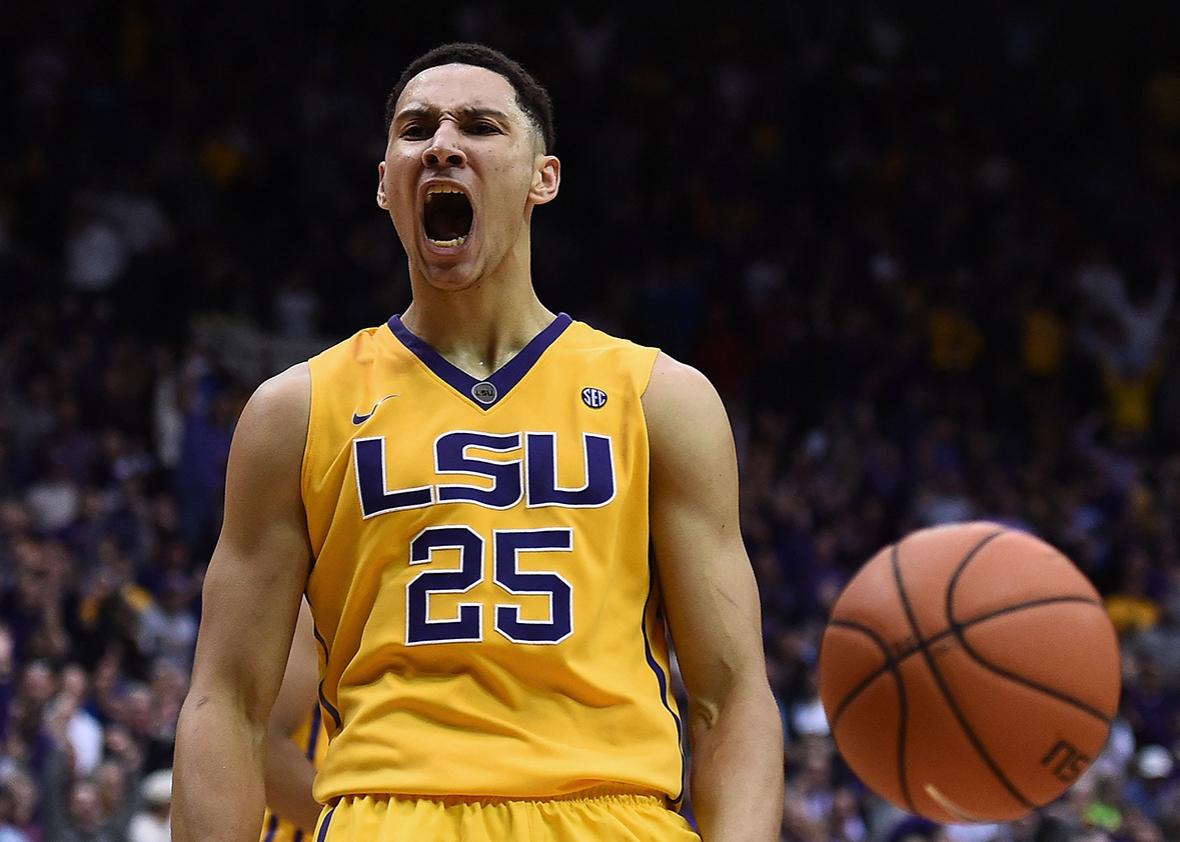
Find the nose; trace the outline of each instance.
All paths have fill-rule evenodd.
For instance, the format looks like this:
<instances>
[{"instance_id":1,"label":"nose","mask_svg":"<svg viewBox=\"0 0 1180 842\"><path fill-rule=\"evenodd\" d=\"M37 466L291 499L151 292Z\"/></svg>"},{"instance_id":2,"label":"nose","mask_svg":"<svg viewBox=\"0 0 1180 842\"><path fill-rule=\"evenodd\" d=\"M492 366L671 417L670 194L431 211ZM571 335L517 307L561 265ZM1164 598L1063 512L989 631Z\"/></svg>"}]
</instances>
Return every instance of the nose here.
<instances>
[{"instance_id":1,"label":"nose","mask_svg":"<svg viewBox=\"0 0 1180 842\"><path fill-rule=\"evenodd\" d=\"M466 155L459 144L459 133L453 123L449 120L442 120L434 133L431 144L423 151L422 161L428 168L435 169L450 167L463 167L466 163Z\"/></svg>"}]
</instances>

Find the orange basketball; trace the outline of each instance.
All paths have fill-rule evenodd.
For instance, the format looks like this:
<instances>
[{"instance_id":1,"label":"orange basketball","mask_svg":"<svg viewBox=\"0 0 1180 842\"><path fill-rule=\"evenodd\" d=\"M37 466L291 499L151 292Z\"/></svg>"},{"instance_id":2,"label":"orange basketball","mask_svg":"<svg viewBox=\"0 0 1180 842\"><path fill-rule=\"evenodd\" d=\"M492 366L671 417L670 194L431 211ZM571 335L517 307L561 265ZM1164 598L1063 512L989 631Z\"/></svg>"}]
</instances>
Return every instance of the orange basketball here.
<instances>
[{"instance_id":1,"label":"orange basketball","mask_svg":"<svg viewBox=\"0 0 1180 842\"><path fill-rule=\"evenodd\" d=\"M899 807L941 822L1014 820L1055 799L1074 782L1103 748L1119 701L1120 669L1116 635L1093 585L1063 554L1034 536L990 523L974 522L917 531L878 553L859 571L838 598L823 637L819 668L821 697L838 750L855 773L869 787Z\"/></svg>"}]
</instances>

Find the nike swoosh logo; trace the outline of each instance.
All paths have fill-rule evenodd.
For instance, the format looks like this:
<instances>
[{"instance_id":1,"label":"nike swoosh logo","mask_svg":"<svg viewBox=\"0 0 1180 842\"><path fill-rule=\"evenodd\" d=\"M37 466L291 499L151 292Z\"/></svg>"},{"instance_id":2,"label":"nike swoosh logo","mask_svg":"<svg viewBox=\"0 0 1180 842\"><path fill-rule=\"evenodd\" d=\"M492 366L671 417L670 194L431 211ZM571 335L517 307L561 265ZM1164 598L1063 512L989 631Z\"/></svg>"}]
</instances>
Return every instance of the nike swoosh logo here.
<instances>
[{"instance_id":1,"label":"nike swoosh logo","mask_svg":"<svg viewBox=\"0 0 1180 842\"><path fill-rule=\"evenodd\" d=\"M383 402L392 398L400 396L396 394L392 394L384 397L379 400L374 404L373 408L369 413L362 415L354 413L352 421L354 425L360 425L369 419Z\"/></svg>"}]
</instances>

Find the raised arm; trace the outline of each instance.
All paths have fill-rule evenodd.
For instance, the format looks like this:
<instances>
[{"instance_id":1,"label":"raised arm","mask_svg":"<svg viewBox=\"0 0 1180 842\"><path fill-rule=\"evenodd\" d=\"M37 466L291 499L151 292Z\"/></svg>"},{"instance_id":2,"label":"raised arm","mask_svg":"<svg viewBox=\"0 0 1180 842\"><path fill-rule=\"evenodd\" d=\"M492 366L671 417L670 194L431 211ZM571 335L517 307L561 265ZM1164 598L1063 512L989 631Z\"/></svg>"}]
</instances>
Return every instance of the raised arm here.
<instances>
[{"instance_id":1,"label":"raised arm","mask_svg":"<svg viewBox=\"0 0 1180 842\"><path fill-rule=\"evenodd\" d=\"M291 738L308 717L317 701L318 664L310 608L303 600L283 680L270 716L265 765L265 785L267 806L276 814L299 827L308 834L313 833L321 808L311 795L316 770L304 747L297 745Z\"/></svg>"},{"instance_id":2,"label":"raised arm","mask_svg":"<svg viewBox=\"0 0 1180 842\"><path fill-rule=\"evenodd\" d=\"M310 379L305 363L263 383L249 401L236 428L228 462L224 522L204 583L203 611L190 690L181 711L177 733L172 821L174 842L257 842L264 808L263 774L268 718L283 676L311 556L300 492L300 473L310 405Z\"/></svg>"},{"instance_id":3,"label":"raised arm","mask_svg":"<svg viewBox=\"0 0 1180 842\"><path fill-rule=\"evenodd\" d=\"M759 595L739 529L736 456L728 419L720 399L708 380L697 371L661 354L643 399L651 450L651 531L667 618L689 698L689 729L693 750L691 785L694 809L704 842L773 842L779 838L783 805L783 748L781 722L768 682L761 639Z\"/></svg>"}]
</instances>

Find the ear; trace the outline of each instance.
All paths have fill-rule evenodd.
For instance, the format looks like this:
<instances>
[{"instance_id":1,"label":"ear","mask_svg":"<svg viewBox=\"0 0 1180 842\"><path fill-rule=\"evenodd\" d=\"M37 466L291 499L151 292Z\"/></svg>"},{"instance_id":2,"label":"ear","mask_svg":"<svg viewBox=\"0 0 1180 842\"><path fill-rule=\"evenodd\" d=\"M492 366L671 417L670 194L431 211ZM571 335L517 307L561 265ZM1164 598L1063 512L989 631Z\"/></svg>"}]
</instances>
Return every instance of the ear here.
<instances>
[{"instance_id":1,"label":"ear","mask_svg":"<svg viewBox=\"0 0 1180 842\"><path fill-rule=\"evenodd\" d=\"M386 195L384 183L385 163L382 161L378 163L378 181L376 201L378 206L385 210L389 210L388 200Z\"/></svg>"},{"instance_id":2,"label":"ear","mask_svg":"<svg viewBox=\"0 0 1180 842\"><path fill-rule=\"evenodd\" d=\"M553 200L558 194L561 177L561 165L559 159L551 155L539 155L537 160L529 193L529 199L532 204L538 205L545 204Z\"/></svg>"}]
</instances>

